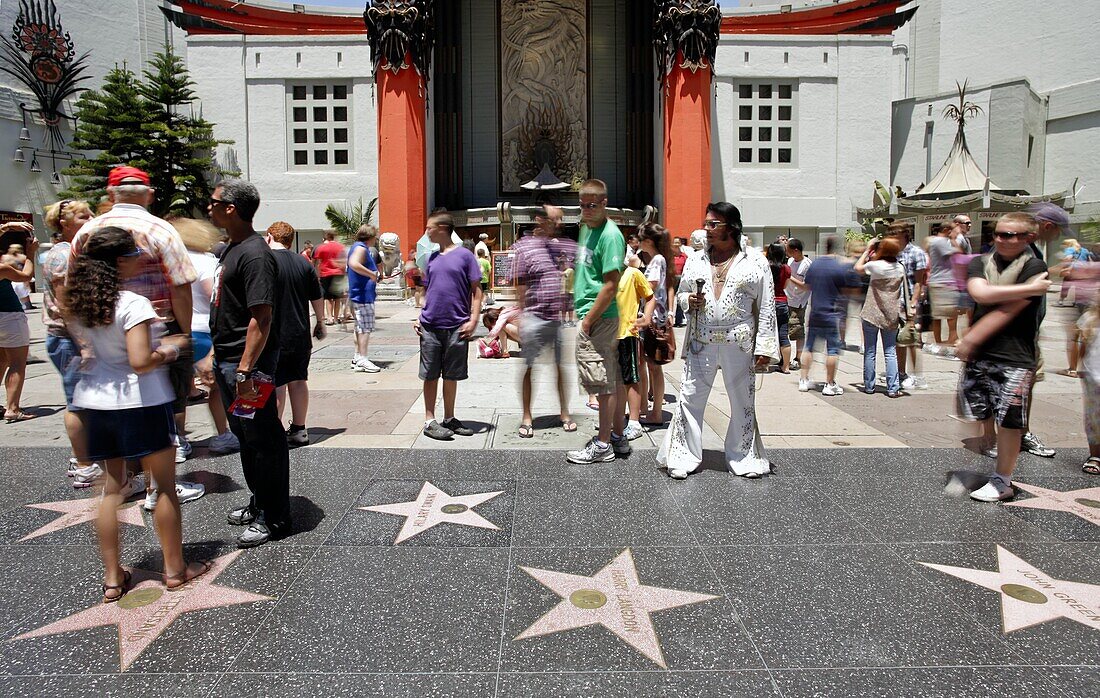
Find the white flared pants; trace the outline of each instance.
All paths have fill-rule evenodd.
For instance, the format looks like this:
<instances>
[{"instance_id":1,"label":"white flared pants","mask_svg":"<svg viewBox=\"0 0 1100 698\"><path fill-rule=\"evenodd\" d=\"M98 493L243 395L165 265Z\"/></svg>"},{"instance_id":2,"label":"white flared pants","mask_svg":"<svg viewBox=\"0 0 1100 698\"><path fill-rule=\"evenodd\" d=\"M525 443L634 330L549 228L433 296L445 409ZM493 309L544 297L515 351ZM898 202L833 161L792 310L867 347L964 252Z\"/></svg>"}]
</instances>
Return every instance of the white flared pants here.
<instances>
[{"instance_id":1,"label":"white flared pants","mask_svg":"<svg viewBox=\"0 0 1100 698\"><path fill-rule=\"evenodd\" d=\"M679 400L669 428L657 456L658 462L672 471L692 472L702 464L702 436L705 408L720 366L730 404L730 419L725 437L724 454L726 465L731 472L741 476L754 473L762 475L770 473L770 465L765 455L756 420L755 405L755 378L753 357L731 344L706 344L700 352L686 356Z\"/></svg>"}]
</instances>

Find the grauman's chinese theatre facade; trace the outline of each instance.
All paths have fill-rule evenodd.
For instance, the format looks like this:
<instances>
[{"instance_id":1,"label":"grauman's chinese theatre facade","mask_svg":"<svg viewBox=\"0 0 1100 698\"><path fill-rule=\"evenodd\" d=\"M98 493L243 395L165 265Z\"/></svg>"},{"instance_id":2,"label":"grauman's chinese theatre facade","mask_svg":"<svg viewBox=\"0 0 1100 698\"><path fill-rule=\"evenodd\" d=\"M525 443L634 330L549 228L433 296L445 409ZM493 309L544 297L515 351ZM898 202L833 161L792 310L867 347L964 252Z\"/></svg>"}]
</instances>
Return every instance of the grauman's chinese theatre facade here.
<instances>
[{"instance_id":1,"label":"grauman's chinese theatre facade","mask_svg":"<svg viewBox=\"0 0 1100 698\"><path fill-rule=\"evenodd\" d=\"M426 212L439 206L455 212L461 225L498 227L509 209L549 198L572 204L567 187L589 176L609 184L611 204L632 219L651 204L672 233L683 236L698 227L706 202L722 197L741 204L751 231L764 236L769 226L816 234L841 228L853 220L851 200L889 167L891 33L911 16L902 0L845 0L795 8L720 12L712 0L374 0L361 16L299 5L221 0L176 0L165 15L188 33L188 61L207 115L235 145L226 157L259 186L265 197L264 219L285 218L303 230L322 227L324 205L377 196L380 229L399 233L406 251L422 233ZM856 117L848 125L846 99Z\"/></svg>"}]
</instances>

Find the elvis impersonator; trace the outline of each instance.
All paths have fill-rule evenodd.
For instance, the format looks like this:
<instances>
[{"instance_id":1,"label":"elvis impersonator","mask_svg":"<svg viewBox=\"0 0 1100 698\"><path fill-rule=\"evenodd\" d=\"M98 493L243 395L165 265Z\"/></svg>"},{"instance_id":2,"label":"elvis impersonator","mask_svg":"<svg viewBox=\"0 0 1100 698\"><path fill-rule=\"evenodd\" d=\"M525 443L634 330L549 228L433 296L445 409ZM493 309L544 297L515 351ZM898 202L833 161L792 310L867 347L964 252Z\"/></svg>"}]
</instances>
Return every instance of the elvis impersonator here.
<instances>
[{"instance_id":1,"label":"elvis impersonator","mask_svg":"<svg viewBox=\"0 0 1100 698\"><path fill-rule=\"evenodd\" d=\"M755 479L771 472L764 452L755 413L755 370L765 368L771 359L777 359L779 351L772 275L764 258L743 245L741 212L731 203L719 202L707 206L705 226L707 237L707 248L690 256L684 267L677 300L691 312L683 349L684 369L679 402L657 458L673 479L684 479L702 464L702 434L705 406L720 367L730 402L730 418L723 451L728 469L737 475Z\"/></svg>"}]
</instances>

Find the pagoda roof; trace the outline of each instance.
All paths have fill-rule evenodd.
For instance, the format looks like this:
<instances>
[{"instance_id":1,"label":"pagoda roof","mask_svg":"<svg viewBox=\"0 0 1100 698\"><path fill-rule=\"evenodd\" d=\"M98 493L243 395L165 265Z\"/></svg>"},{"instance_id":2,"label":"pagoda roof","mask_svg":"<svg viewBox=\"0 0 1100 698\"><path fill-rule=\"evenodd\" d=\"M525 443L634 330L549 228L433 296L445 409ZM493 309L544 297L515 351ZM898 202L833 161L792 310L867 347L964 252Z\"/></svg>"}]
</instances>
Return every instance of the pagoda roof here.
<instances>
[{"instance_id":1,"label":"pagoda roof","mask_svg":"<svg viewBox=\"0 0 1100 698\"><path fill-rule=\"evenodd\" d=\"M353 35L367 33L362 12L357 10L326 8L269 1L250 0L246 3L233 0L171 0L178 10L163 6L161 10L170 21L191 35L219 34L272 35ZM840 34L889 34L909 20L917 8L897 11L912 0L830 0L825 2L785 10L781 8L770 9L749 8L724 12L721 24L721 34L833 35Z\"/></svg>"},{"instance_id":2,"label":"pagoda roof","mask_svg":"<svg viewBox=\"0 0 1100 698\"><path fill-rule=\"evenodd\" d=\"M766 9L748 8L724 12L721 24L721 34L829 35L848 34L890 34L903 25L915 14L917 7L898 12L901 6L909 4L911 0L829 0L823 2L797 7L786 5Z\"/></svg>"}]
</instances>

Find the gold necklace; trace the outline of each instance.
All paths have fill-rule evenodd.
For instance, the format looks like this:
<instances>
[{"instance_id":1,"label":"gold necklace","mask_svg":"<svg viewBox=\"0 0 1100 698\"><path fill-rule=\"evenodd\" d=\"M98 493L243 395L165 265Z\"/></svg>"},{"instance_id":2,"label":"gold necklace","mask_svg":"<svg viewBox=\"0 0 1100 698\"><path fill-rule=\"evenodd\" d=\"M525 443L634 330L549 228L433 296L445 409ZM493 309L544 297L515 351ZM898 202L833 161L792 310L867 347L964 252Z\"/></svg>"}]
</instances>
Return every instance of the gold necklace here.
<instances>
[{"instance_id":1,"label":"gold necklace","mask_svg":"<svg viewBox=\"0 0 1100 698\"><path fill-rule=\"evenodd\" d=\"M722 285L724 284L730 267L733 261L734 257L732 256L722 264L712 264L713 272L715 279L715 285Z\"/></svg>"}]
</instances>

